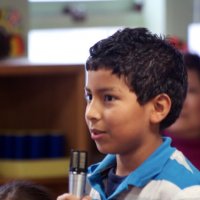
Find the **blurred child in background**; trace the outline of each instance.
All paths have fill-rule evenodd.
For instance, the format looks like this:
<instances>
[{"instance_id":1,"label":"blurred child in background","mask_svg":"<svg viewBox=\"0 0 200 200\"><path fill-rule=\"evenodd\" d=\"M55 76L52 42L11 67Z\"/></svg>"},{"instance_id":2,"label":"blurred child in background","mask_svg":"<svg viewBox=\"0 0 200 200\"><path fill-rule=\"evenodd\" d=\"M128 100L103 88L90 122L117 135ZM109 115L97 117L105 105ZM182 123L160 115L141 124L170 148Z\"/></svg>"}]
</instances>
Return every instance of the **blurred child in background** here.
<instances>
[{"instance_id":1,"label":"blurred child in background","mask_svg":"<svg viewBox=\"0 0 200 200\"><path fill-rule=\"evenodd\" d=\"M185 102L184 103L182 111L179 117L175 123L166 130L165 135L172 137L172 145L176 147L184 153L186 157L188 157L191 162L200 170L200 112L200 58L197 54L185 53L184 56L184 63L187 68L188 76L188 90Z\"/></svg>"},{"instance_id":2,"label":"blurred child in background","mask_svg":"<svg viewBox=\"0 0 200 200\"><path fill-rule=\"evenodd\" d=\"M16 180L16 181L9 182L5 184L0 186L0 200L53 200L53 197L52 197L50 192L44 187L33 183L32 182Z\"/></svg>"}]
</instances>

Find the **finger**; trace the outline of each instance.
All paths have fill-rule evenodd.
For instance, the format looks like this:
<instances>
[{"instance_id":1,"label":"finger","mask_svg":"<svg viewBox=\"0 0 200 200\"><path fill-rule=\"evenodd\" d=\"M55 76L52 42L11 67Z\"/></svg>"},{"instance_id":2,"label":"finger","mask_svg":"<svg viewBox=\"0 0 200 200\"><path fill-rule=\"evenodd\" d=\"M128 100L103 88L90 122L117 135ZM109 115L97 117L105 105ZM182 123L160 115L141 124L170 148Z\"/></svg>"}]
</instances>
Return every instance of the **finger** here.
<instances>
[{"instance_id":1,"label":"finger","mask_svg":"<svg viewBox=\"0 0 200 200\"><path fill-rule=\"evenodd\" d=\"M63 194L57 197L57 200L69 200L71 195L67 193L66 193L64 194Z\"/></svg>"},{"instance_id":2,"label":"finger","mask_svg":"<svg viewBox=\"0 0 200 200\"><path fill-rule=\"evenodd\" d=\"M93 199L89 196L85 196L81 199L84 200L91 200Z\"/></svg>"}]
</instances>

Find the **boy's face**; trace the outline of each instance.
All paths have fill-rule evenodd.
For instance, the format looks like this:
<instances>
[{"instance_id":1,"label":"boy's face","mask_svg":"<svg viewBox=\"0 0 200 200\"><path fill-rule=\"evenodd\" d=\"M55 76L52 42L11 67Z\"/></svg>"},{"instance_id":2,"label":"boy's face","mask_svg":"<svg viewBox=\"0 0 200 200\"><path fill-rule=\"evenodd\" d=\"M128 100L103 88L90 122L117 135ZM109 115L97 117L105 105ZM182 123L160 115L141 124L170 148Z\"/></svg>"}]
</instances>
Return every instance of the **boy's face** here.
<instances>
[{"instance_id":1,"label":"boy's face","mask_svg":"<svg viewBox=\"0 0 200 200\"><path fill-rule=\"evenodd\" d=\"M112 74L110 70L106 69L100 69L96 71L86 71L86 82L85 89L87 104L85 115L86 122L90 131L91 137L95 142L99 151L103 153L123 154L132 152L145 141L147 142L149 137L150 125L149 119L150 115L150 107L148 103L142 106L137 102L137 97L134 92L131 91L125 82L123 77L120 78L116 75Z\"/></svg>"},{"instance_id":2,"label":"boy's face","mask_svg":"<svg viewBox=\"0 0 200 200\"><path fill-rule=\"evenodd\" d=\"M192 70L188 70L188 91L186 99L184 103L182 111L179 117L175 123L168 129L173 134L179 137L186 138L193 138L200 137L200 125L199 121L200 117L200 80L196 71Z\"/></svg>"}]
</instances>

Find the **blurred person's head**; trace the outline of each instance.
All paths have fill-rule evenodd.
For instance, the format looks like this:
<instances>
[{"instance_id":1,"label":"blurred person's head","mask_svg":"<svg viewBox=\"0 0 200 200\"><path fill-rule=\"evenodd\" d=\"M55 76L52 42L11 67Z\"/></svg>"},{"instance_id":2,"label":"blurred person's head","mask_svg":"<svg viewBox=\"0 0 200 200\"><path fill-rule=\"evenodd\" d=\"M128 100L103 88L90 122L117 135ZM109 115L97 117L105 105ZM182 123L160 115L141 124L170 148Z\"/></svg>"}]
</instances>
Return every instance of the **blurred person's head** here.
<instances>
[{"instance_id":1,"label":"blurred person's head","mask_svg":"<svg viewBox=\"0 0 200 200\"><path fill-rule=\"evenodd\" d=\"M188 89L187 96L184 103L182 111L179 117L175 123L170 127L169 126L168 131L176 137L185 138L193 138L200 137L200 57L196 54L195 54L188 53L184 54L184 61L187 68L188 74Z\"/></svg>"},{"instance_id":2,"label":"blurred person's head","mask_svg":"<svg viewBox=\"0 0 200 200\"><path fill-rule=\"evenodd\" d=\"M31 182L25 181L16 180L16 181L9 182L1 186L0 187L0 200L53 200L53 199L50 192L44 187L39 185L37 185Z\"/></svg>"},{"instance_id":3,"label":"blurred person's head","mask_svg":"<svg viewBox=\"0 0 200 200\"><path fill-rule=\"evenodd\" d=\"M9 35L4 28L0 26L0 59L5 58L9 55L10 47L10 39Z\"/></svg>"}]
</instances>

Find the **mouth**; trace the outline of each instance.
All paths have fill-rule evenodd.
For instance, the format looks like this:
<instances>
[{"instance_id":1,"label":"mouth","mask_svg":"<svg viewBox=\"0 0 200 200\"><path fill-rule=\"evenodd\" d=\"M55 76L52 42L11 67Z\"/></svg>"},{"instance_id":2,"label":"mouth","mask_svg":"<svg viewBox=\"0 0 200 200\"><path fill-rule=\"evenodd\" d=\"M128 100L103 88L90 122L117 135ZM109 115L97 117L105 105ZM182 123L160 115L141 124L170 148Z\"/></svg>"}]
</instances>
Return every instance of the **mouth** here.
<instances>
[{"instance_id":1,"label":"mouth","mask_svg":"<svg viewBox=\"0 0 200 200\"><path fill-rule=\"evenodd\" d=\"M106 135L106 131L101 130L97 129L90 129L91 138L94 140L97 140L105 136Z\"/></svg>"}]
</instances>

